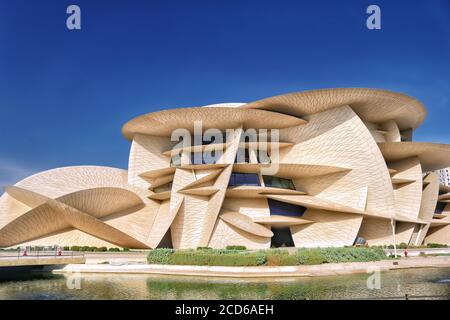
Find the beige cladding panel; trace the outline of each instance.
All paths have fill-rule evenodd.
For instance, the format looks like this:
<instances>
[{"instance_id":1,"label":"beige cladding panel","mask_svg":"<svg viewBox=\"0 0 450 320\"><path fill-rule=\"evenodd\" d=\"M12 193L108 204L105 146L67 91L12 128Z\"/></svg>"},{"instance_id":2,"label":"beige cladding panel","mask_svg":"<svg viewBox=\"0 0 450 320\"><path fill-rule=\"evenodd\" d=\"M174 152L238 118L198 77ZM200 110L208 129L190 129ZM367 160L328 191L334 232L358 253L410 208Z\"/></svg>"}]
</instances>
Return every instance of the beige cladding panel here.
<instances>
[{"instance_id":1,"label":"beige cladding panel","mask_svg":"<svg viewBox=\"0 0 450 320\"><path fill-rule=\"evenodd\" d=\"M425 244L432 243L445 244L450 245L450 225L445 225L443 226L431 227L428 232L427 235L424 240Z\"/></svg>"},{"instance_id":2,"label":"beige cladding panel","mask_svg":"<svg viewBox=\"0 0 450 320\"><path fill-rule=\"evenodd\" d=\"M366 126L371 134L373 138L376 142L386 142L386 138L385 134L386 132L380 129L379 124L370 123L368 122L364 122Z\"/></svg>"},{"instance_id":3,"label":"beige cladding panel","mask_svg":"<svg viewBox=\"0 0 450 320\"><path fill-rule=\"evenodd\" d=\"M34 191L44 196L54 199L80 190L107 187L112 187L125 188L127 179L127 171L120 169L107 167L89 166L77 166L73 167L64 167L41 172L26 178L17 183L15 186ZM0 228L29 211L32 207L28 206L20 201L13 199L6 191L0 198Z\"/></svg>"},{"instance_id":4,"label":"beige cladding panel","mask_svg":"<svg viewBox=\"0 0 450 320\"><path fill-rule=\"evenodd\" d=\"M166 156L162 154L165 150L169 149L175 142L170 141L170 137L159 137L137 134L135 134L133 139L130 151L128 170L128 182L133 185L145 188L148 187L148 183L140 176L142 173L153 170L167 168L170 164L170 157Z\"/></svg>"},{"instance_id":5,"label":"beige cladding panel","mask_svg":"<svg viewBox=\"0 0 450 320\"><path fill-rule=\"evenodd\" d=\"M229 224L221 219L217 219L211 238L209 241L208 246L214 248L224 248L229 245L241 245L245 246L249 249L265 249L270 247L271 241L271 237L263 237L252 234L244 231Z\"/></svg>"},{"instance_id":6,"label":"beige cladding panel","mask_svg":"<svg viewBox=\"0 0 450 320\"><path fill-rule=\"evenodd\" d=\"M0 214L1 220L0 238L5 246L18 243L25 244L48 244L51 239L59 241L50 244L69 243L63 239L65 234L72 241L69 245L100 244L113 246L117 245L145 248L144 242L148 236L153 218L159 205L144 198L147 192L127 184L127 174L125 170L105 167L81 166L60 168L39 173L21 181L13 187L8 187L7 192L0 198L0 211L6 209L8 214ZM88 230L89 235L81 231L69 230L75 227L84 230ZM12 240L10 234L18 234Z\"/></svg>"},{"instance_id":7,"label":"beige cladding panel","mask_svg":"<svg viewBox=\"0 0 450 320\"><path fill-rule=\"evenodd\" d=\"M219 191L211 197L206 210L204 223L201 230L201 235L199 241L199 246L207 246L210 240L215 227L217 218L224 201L226 192L229 182L233 167L232 163L234 162L241 140L243 129L240 127L234 131L234 135L230 143L230 147L226 151L224 155L230 165L223 170L215 182L214 185Z\"/></svg>"},{"instance_id":8,"label":"beige cladding panel","mask_svg":"<svg viewBox=\"0 0 450 320\"><path fill-rule=\"evenodd\" d=\"M180 193L179 190L184 189L184 187L190 185L196 181L194 170L177 169L172 189L171 198L171 206L176 201L182 197L184 198L184 204L171 225L171 233L173 246L176 248L184 248L197 247L204 219L204 214L208 204L208 197L195 195L185 194Z\"/></svg>"},{"instance_id":9,"label":"beige cladding panel","mask_svg":"<svg viewBox=\"0 0 450 320\"><path fill-rule=\"evenodd\" d=\"M131 120L123 126L122 131L125 137L130 140L137 134L143 134L170 137L174 130L181 129L185 129L192 133L195 131L194 122L201 123L204 130L211 128L222 130L232 129L242 125L246 128L259 129L274 129L300 125L306 123L303 119L286 114L261 110L249 110L238 108L217 108L213 107L207 108L193 107L191 108L180 108L160 111L140 116Z\"/></svg>"},{"instance_id":10,"label":"beige cladding panel","mask_svg":"<svg viewBox=\"0 0 450 320\"><path fill-rule=\"evenodd\" d=\"M404 179L410 181L405 183L397 184L394 187L394 195L396 211L396 216L414 220L419 218L419 214L421 203L422 189L423 185L422 178L422 171L419 159L417 157L413 157L402 160L388 163L389 168L392 168L398 172L392 176L392 179Z\"/></svg>"},{"instance_id":11,"label":"beige cladding panel","mask_svg":"<svg viewBox=\"0 0 450 320\"><path fill-rule=\"evenodd\" d=\"M254 222L251 218L246 215L236 212L224 212L220 214L219 218L231 225L248 233L258 236L271 238L274 234L266 227Z\"/></svg>"},{"instance_id":12,"label":"beige cladding panel","mask_svg":"<svg viewBox=\"0 0 450 320\"><path fill-rule=\"evenodd\" d=\"M439 179L437 175L433 173L431 173L424 177L425 186L423 188L419 218L430 222L432 218L435 211L436 205L438 200L439 190Z\"/></svg>"},{"instance_id":13,"label":"beige cladding panel","mask_svg":"<svg viewBox=\"0 0 450 320\"><path fill-rule=\"evenodd\" d=\"M117 245L107 241L102 240L96 237L83 232L79 230L74 229L72 230L66 231L53 235L46 235L45 237L30 241L24 242L17 245L20 246L53 246L56 244L62 246L83 246L106 247L108 248L113 247L119 247Z\"/></svg>"},{"instance_id":14,"label":"beige cladding panel","mask_svg":"<svg viewBox=\"0 0 450 320\"><path fill-rule=\"evenodd\" d=\"M0 230L0 247L7 247L28 241L40 238L46 235L72 228L72 227L66 220L62 219L61 215L49 205L45 203L31 210L25 214L17 218L10 222Z\"/></svg>"},{"instance_id":15,"label":"beige cladding panel","mask_svg":"<svg viewBox=\"0 0 450 320\"><path fill-rule=\"evenodd\" d=\"M401 222L397 221L395 229L396 233L396 244L400 244L402 243L409 244L414 231L415 225L415 223L405 222Z\"/></svg>"},{"instance_id":16,"label":"beige cladding panel","mask_svg":"<svg viewBox=\"0 0 450 320\"><path fill-rule=\"evenodd\" d=\"M366 210L371 213L385 217L394 216L395 211L394 194L389 173L382 155L366 126L350 107L344 106L310 116L308 124L280 131L280 139L297 143L281 160L282 163L301 163L342 167L351 169L351 171L309 178L299 178L294 181L297 188L306 192L310 195L336 202L346 206L358 206L361 200L360 193L356 191L367 187L367 199ZM353 194L353 197L342 198L342 194Z\"/></svg>"},{"instance_id":17,"label":"beige cladding panel","mask_svg":"<svg viewBox=\"0 0 450 320\"><path fill-rule=\"evenodd\" d=\"M380 125L381 130L385 131L385 140L388 142L400 142L401 140L401 136L399 128L397 124L394 120L390 120Z\"/></svg>"},{"instance_id":18,"label":"beige cladding panel","mask_svg":"<svg viewBox=\"0 0 450 320\"><path fill-rule=\"evenodd\" d=\"M363 218L361 215L338 213L329 212L315 209L308 209L305 213L302 218L312 221L314 223L291 226L290 228L294 242L296 247L334 247L349 246L353 244L355 240Z\"/></svg>"},{"instance_id":19,"label":"beige cladding panel","mask_svg":"<svg viewBox=\"0 0 450 320\"><path fill-rule=\"evenodd\" d=\"M122 188L104 187L77 191L58 198L58 201L72 207L88 213L94 217L104 219L106 223L123 232L125 232L134 238L144 242L147 238L154 214L157 210L159 206L149 204L145 206L137 195L130 191ZM7 187L8 194L12 194L18 199L24 201L37 197L42 202L46 202L47 198L35 193L19 187Z\"/></svg>"},{"instance_id":20,"label":"beige cladding panel","mask_svg":"<svg viewBox=\"0 0 450 320\"><path fill-rule=\"evenodd\" d=\"M151 240L148 242L152 248L156 248L170 227L172 231L177 229L177 221L183 220L186 214L186 210L190 210L191 205L189 203L192 197L179 193L178 191L191 182L195 181L194 173L190 170L176 168L168 207L164 206L158 213L152 228L150 235ZM180 232L171 232L173 245L178 247L179 243Z\"/></svg>"},{"instance_id":21,"label":"beige cladding panel","mask_svg":"<svg viewBox=\"0 0 450 320\"><path fill-rule=\"evenodd\" d=\"M222 206L225 210L230 211L238 212L246 215L250 217L261 216L270 216L270 211L268 205L267 199L262 199L240 198L230 198L226 197L224 201Z\"/></svg>"},{"instance_id":22,"label":"beige cladding panel","mask_svg":"<svg viewBox=\"0 0 450 320\"><path fill-rule=\"evenodd\" d=\"M386 219L364 218L362 222L361 227L359 231L358 236L363 238L367 241L368 245L378 245L393 244L393 231L391 221Z\"/></svg>"},{"instance_id":23,"label":"beige cladding panel","mask_svg":"<svg viewBox=\"0 0 450 320\"><path fill-rule=\"evenodd\" d=\"M35 191L43 195L54 199L70 193L82 190L103 187L124 187L127 183L127 171L115 168L94 166L76 166L74 167L64 167L41 172L31 176L17 183L16 186Z\"/></svg>"},{"instance_id":24,"label":"beige cladding panel","mask_svg":"<svg viewBox=\"0 0 450 320\"><path fill-rule=\"evenodd\" d=\"M142 203L139 198L129 191L117 188L97 188L79 191L60 197L55 200L21 187L9 187L7 189L10 195L30 205L37 205L26 213L10 222L0 230L0 246L8 246L37 239L50 234L62 232L68 229L75 228L102 239L121 246L140 248L146 248L147 246L125 233L97 219L113 213L120 214L136 211L138 206L142 208ZM86 213L70 205L83 206L83 199L88 201L91 205L96 203L97 207L87 206L94 212ZM108 201L102 201L105 197ZM90 192L94 196L89 196Z\"/></svg>"},{"instance_id":25,"label":"beige cladding panel","mask_svg":"<svg viewBox=\"0 0 450 320\"><path fill-rule=\"evenodd\" d=\"M410 141L406 142L393 142L377 143L386 161L396 161L416 156L419 158L423 172L426 172L435 170L450 166L450 145L424 142L413 142Z\"/></svg>"}]
</instances>

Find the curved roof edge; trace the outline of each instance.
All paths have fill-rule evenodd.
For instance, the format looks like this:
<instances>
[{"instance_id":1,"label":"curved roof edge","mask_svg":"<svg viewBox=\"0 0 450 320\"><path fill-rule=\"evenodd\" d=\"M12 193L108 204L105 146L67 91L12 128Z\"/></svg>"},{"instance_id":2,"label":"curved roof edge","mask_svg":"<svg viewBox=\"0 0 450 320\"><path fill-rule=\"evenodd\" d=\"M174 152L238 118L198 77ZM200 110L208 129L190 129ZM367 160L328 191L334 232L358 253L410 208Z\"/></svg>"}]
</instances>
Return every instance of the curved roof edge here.
<instances>
[{"instance_id":1,"label":"curved roof edge","mask_svg":"<svg viewBox=\"0 0 450 320\"><path fill-rule=\"evenodd\" d=\"M363 120L376 123L384 122L392 119L396 121L401 130L417 128L424 120L427 114L427 110L419 100L404 94L382 89L366 88L329 88L323 89L304 91L284 94L248 103L240 108L272 110L276 109L281 112L301 117L321 112L344 105L349 105Z\"/></svg>"},{"instance_id":2,"label":"curved roof edge","mask_svg":"<svg viewBox=\"0 0 450 320\"><path fill-rule=\"evenodd\" d=\"M412 157L418 157L422 167L423 172L436 170L450 166L450 144L444 144L424 142L380 142L378 145L386 161L397 161Z\"/></svg>"},{"instance_id":3,"label":"curved roof edge","mask_svg":"<svg viewBox=\"0 0 450 320\"><path fill-rule=\"evenodd\" d=\"M90 165L80 165L76 166L66 166L54 168L37 172L30 175L16 182L13 186L19 186L22 184L35 178L60 171L69 170L97 169L106 170L117 171L118 173L125 174L126 174L128 170L119 168L106 166ZM7 186L3 186L1 187L5 187Z\"/></svg>"},{"instance_id":4,"label":"curved roof edge","mask_svg":"<svg viewBox=\"0 0 450 320\"><path fill-rule=\"evenodd\" d=\"M323 89L289 93L247 103L222 103L196 107L168 109L140 115L127 122L122 128L122 134L131 141L134 133L139 132L145 134L161 136L160 131L166 130L169 123L173 127L183 127L188 122L192 122L194 116L199 120L214 122L219 126L234 117L226 110L234 111L246 109L257 109L273 112L285 117L292 116L301 118L310 115L348 104L358 115L364 121L376 123L382 123L393 119L401 130L417 128L424 120L427 114L427 110L420 101L407 95L382 89L358 88L329 88ZM262 117L257 115L253 114L253 117Z\"/></svg>"}]
</instances>

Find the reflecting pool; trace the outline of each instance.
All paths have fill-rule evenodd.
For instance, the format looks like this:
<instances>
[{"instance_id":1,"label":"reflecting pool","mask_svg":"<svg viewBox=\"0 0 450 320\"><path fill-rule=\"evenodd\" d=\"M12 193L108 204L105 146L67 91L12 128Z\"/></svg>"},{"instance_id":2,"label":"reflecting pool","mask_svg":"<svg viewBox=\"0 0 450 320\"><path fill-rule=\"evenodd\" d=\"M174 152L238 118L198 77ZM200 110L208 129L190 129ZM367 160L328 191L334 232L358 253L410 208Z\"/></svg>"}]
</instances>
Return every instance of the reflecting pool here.
<instances>
[{"instance_id":1,"label":"reflecting pool","mask_svg":"<svg viewBox=\"0 0 450 320\"><path fill-rule=\"evenodd\" d=\"M420 297L438 299L450 299L450 268L424 268L418 269L389 271L378 274L365 274L285 279L261 279L241 280L237 279L180 277L147 275L85 274L64 275L39 272L34 272L0 281L0 299L178 299L333 299L353 299L404 298L406 294L411 298Z\"/></svg>"}]
</instances>

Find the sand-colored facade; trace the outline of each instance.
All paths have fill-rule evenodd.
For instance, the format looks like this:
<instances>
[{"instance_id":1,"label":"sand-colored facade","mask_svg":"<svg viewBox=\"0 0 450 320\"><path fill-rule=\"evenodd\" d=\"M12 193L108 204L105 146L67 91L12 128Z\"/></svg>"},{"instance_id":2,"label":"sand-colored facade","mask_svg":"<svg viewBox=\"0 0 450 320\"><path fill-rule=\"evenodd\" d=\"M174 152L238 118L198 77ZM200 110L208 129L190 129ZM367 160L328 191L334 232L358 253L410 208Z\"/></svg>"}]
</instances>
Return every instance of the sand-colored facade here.
<instances>
[{"instance_id":1,"label":"sand-colored facade","mask_svg":"<svg viewBox=\"0 0 450 320\"><path fill-rule=\"evenodd\" d=\"M281 95L249 103L233 103L158 111L137 117L124 125L122 132L131 143L128 170L105 167L84 166L60 168L38 173L6 188L0 199L0 247L23 245L97 246L139 248L171 247L176 248L194 248L202 246L222 248L228 245L244 245L250 249L267 248L272 246L325 247L352 245L357 240L373 245L404 243L416 245L429 242L450 243L450 188L439 184L439 177L432 171L450 166L450 145L412 141L413 131L426 119L426 109L418 100L401 94L375 89L327 89ZM173 135L180 132L193 137L189 144L181 144ZM210 130L225 139L209 143L203 134ZM256 132L256 140L248 139L248 132Z\"/></svg>"}]
</instances>

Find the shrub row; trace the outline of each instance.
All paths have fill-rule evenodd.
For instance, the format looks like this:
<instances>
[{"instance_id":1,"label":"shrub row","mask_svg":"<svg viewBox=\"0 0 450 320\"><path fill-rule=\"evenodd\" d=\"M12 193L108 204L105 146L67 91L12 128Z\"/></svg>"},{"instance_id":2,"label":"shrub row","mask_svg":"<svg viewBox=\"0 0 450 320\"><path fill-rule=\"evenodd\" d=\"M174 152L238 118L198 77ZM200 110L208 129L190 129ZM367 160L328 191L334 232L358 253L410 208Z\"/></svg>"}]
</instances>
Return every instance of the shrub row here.
<instances>
[{"instance_id":1,"label":"shrub row","mask_svg":"<svg viewBox=\"0 0 450 320\"><path fill-rule=\"evenodd\" d=\"M147 257L148 263L153 264L191 265L227 266L257 266L259 261L262 264L259 252L250 252L234 250L220 250L199 248L196 250L185 250L159 249L151 250Z\"/></svg>"},{"instance_id":2,"label":"shrub row","mask_svg":"<svg viewBox=\"0 0 450 320\"><path fill-rule=\"evenodd\" d=\"M445 244L432 243L428 243L427 246L427 248L449 248L449 246Z\"/></svg>"},{"instance_id":3,"label":"shrub row","mask_svg":"<svg viewBox=\"0 0 450 320\"><path fill-rule=\"evenodd\" d=\"M443 244L433 243L429 243L426 245L421 245L417 246L413 245L409 245L403 242L397 245L398 250L399 249L404 249L408 248L412 249L417 248L417 249L430 248L449 248L449 245ZM388 245L378 246L371 246L374 247L388 249L394 249L394 245L392 244Z\"/></svg>"},{"instance_id":4,"label":"shrub row","mask_svg":"<svg viewBox=\"0 0 450 320\"><path fill-rule=\"evenodd\" d=\"M361 262L376 261L386 259L386 255L382 248L366 248L349 247L345 248L323 248L303 249L299 249L296 253L297 260L299 264L306 264L308 265L313 264L332 263L355 262Z\"/></svg>"},{"instance_id":5,"label":"shrub row","mask_svg":"<svg viewBox=\"0 0 450 320\"><path fill-rule=\"evenodd\" d=\"M115 248L99 247L79 246L74 246L70 247L64 247L64 250L80 251L91 252L105 252L109 251L110 252L119 252L121 251L120 248ZM130 250L128 248L124 248L121 250L125 252L128 251Z\"/></svg>"},{"instance_id":6,"label":"shrub row","mask_svg":"<svg viewBox=\"0 0 450 320\"><path fill-rule=\"evenodd\" d=\"M238 245L230 245L225 247L227 248L225 249L230 250L244 250L248 249L244 246Z\"/></svg>"},{"instance_id":7,"label":"shrub row","mask_svg":"<svg viewBox=\"0 0 450 320\"><path fill-rule=\"evenodd\" d=\"M344 248L311 248L313 249L301 248L296 250L294 254L290 254L287 250L275 249L262 250L251 252L243 250L229 249L209 249L185 250L161 249L155 249L150 251L147 258L149 264L193 265L222 266L263 266L261 265L276 266L309 265L328 263L377 261L387 258L382 248L350 247Z\"/></svg>"}]
</instances>

